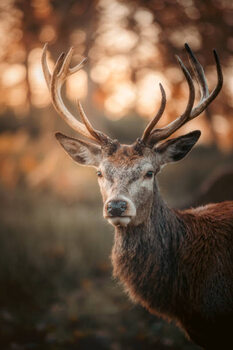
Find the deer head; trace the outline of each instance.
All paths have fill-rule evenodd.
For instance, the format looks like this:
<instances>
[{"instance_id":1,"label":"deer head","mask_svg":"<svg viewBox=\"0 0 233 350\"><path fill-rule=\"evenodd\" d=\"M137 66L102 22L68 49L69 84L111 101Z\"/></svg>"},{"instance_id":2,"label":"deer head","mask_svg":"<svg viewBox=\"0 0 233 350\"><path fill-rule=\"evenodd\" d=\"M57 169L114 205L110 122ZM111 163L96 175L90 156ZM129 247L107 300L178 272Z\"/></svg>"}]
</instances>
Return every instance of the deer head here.
<instances>
[{"instance_id":1,"label":"deer head","mask_svg":"<svg viewBox=\"0 0 233 350\"><path fill-rule=\"evenodd\" d=\"M85 59L74 68L69 67L73 51L72 47L66 55L63 52L56 62L52 75L49 70L46 60L47 43L43 49L42 62L44 76L51 94L53 105L62 118L77 132L92 141L91 142L69 137L56 132L56 138L68 154L77 162L82 165L92 166L96 168L100 188L104 202L103 215L112 225L117 226L138 225L147 219L153 200L153 193L156 175L164 164L177 161L185 157L199 139L201 132L197 130L182 136L162 142L187 122L198 116L216 97L221 89L223 81L221 66L216 51L214 52L217 74L217 84L214 90L209 93L203 69L201 65L187 44L185 46L194 74L199 86L201 95L199 103L194 108L195 90L191 75L179 57L177 59L186 79L189 89L189 96L186 108L183 114L167 125L162 128L155 128L164 111L166 103L166 95L163 87L160 83L161 103L158 113L148 125L141 136L131 145L124 145L93 128L79 102L78 107L82 123L77 120L66 108L61 97L61 88L67 77L83 67Z\"/></svg>"}]
</instances>

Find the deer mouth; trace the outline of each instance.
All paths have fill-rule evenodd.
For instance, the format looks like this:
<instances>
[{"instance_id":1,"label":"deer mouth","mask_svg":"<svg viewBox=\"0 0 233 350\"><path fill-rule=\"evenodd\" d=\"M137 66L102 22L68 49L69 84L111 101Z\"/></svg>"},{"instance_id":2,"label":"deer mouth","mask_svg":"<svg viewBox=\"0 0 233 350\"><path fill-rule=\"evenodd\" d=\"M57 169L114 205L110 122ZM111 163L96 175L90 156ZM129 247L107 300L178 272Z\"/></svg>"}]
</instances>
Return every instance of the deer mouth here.
<instances>
[{"instance_id":1,"label":"deer mouth","mask_svg":"<svg viewBox=\"0 0 233 350\"><path fill-rule=\"evenodd\" d=\"M132 218L131 216L107 216L105 217L111 225L116 226L121 226L126 227L130 222Z\"/></svg>"}]
</instances>

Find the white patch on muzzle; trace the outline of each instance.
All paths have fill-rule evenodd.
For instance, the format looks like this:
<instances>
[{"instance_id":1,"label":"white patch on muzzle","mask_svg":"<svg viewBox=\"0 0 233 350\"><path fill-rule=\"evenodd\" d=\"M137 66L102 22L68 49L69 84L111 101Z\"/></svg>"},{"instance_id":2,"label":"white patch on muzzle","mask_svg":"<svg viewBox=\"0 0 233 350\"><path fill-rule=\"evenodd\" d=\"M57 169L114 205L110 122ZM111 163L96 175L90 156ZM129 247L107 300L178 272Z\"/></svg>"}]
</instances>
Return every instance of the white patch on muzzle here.
<instances>
[{"instance_id":1,"label":"white patch on muzzle","mask_svg":"<svg viewBox=\"0 0 233 350\"><path fill-rule=\"evenodd\" d=\"M110 198L108 198L104 204L103 213L104 218L106 218L111 225L116 226L126 226L131 222L132 218L136 216L136 208L132 201L128 198L122 195L118 196L114 196ZM115 216L111 217L108 213L107 208L107 206L110 201L125 201L127 204L127 208L124 213L120 216L114 217Z\"/></svg>"},{"instance_id":2,"label":"white patch on muzzle","mask_svg":"<svg viewBox=\"0 0 233 350\"><path fill-rule=\"evenodd\" d=\"M112 225L115 226L121 226L126 227L130 222L131 221L131 217L107 217L108 222Z\"/></svg>"}]
</instances>

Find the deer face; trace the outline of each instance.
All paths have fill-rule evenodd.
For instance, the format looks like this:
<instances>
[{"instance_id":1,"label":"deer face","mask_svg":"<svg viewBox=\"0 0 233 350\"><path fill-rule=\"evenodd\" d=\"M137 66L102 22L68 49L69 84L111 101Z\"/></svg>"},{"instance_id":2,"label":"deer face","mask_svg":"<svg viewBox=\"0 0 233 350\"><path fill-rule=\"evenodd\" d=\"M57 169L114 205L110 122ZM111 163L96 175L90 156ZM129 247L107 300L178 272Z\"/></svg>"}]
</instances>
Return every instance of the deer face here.
<instances>
[{"instance_id":1,"label":"deer face","mask_svg":"<svg viewBox=\"0 0 233 350\"><path fill-rule=\"evenodd\" d=\"M151 206L153 202L153 193L155 178L156 175L164 164L181 159L189 152L200 136L200 131L195 131L185 135L168 141L158 146L150 147L136 143L132 145L120 145L117 141L114 146L104 148L90 143L68 137L59 133L55 135L63 147L72 158L80 164L94 166L96 170L101 193L103 198L103 215L112 225L117 226L138 225L146 220L150 212Z\"/></svg>"},{"instance_id":2,"label":"deer face","mask_svg":"<svg viewBox=\"0 0 233 350\"><path fill-rule=\"evenodd\" d=\"M159 167L156 166L155 158L150 149L146 147L140 155L134 147L123 145L111 156L103 159L98 166L97 171L98 180L104 203L103 208L103 215L113 226L120 225L125 226L131 223L135 225L139 224L146 219L150 212L150 207L152 203L154 182L155 175Z\"/></svg>"}]
</instances>

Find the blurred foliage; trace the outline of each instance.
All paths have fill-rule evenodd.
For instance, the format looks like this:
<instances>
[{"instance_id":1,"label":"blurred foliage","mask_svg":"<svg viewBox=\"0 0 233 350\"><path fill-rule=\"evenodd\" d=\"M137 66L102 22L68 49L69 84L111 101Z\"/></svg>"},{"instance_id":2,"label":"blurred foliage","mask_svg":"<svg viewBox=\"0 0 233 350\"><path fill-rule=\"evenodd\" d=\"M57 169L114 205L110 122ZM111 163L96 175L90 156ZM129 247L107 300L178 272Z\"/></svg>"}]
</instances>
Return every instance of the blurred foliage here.
<instances>
[{"instance_id":1,"label":"blurred foliage","mask_svg":"<svg viewBox=\"0 0 233 350\"><path fill-rule=\"evenodd\" d=\"M162 82L169 98L161 126L181 114L187 102L187 85L174 57L177 53L188 64L183 49L184 42L188 42L204 66L210 89L214 86L216 79L212 48L216 48L220 57L224 74L224 86L220 95L203 115L182 128L180 134L196 128L202 130L201 147L197 147L184 162L169 166L159 176L162 192L170 205L180 207L197 202L199 194L197 186L213 172L224 173L228 164L232 163L233 130L232 113L233 61L231 55L233 47L232 26L232 0L155 0L0 0L0 35L1 41L0 64L0 290L0 347L4 349L110 349L114 350L165 349L197 349L188 342L177 328L150 315L140 307L134 307L115 282L111 280L111 269L109 257L112 241L111 230L102 219L101 201L93 171L76 165L63 152L53 138L54 131L61 130L74 136L74 132L67 127L51 106L49 94L42 74L40 61L43 44L49 42L48 65L52 68L61 51L67 51L71 45L76 46L72 65L85 56L89 58L87 67L69 78L63 93L65 102L73 114L77 113L74 101L78 98L84 100L85 109L92 122L97 128L126 143L133 142L141 133L146 124L156 111L161 100L157 82ZM220 193L231 195L229 183L224 179L224 183L220 182ZM227 177L232 180L232 168Z\"/></svg>"},{"instance_id":2,"label":"blurred foliage","mask_svg":"<svg viewBox=\"0 0 233 350\"><path fill-rule=\"evenodd\" d=\"M7 350L16 349L60 349L65 350L76 349L85 350L89 349L104 350L153 350L195 350L199 349L191 344L177 327L151 315L141 307L133 305L116 281L111 278L112 270L109 257L113 239L113 230L102 217L102 206L96 185L91 194L84 196L73 202L45 193L18 188L14 193L0 186L0 226L0 347ZM196 199L198 184L202 183L216 169L225 169L233 160L233 155L224 155L215 148L198 147L180 164L168 166L159 176L161 191L170 205L180 207ZM233 170L232 168L229 182L225 181L221 189L223 193L229 192Z\"/></svg>"},{"instance_id":3,"label":"blurred foliage","mask_svg":"<svg viewBox=\"0 0 233 350\"><path fill-rule=\"evenodd\" d=\"M232 67L233 63L231 55L233 46L232 29L232 1L222 0L201 1L197 0L158 1L90 0L2 0L0 6L0 34L1 38L0 73L0 183L12 190L19 184L34 187L49 188L58 193L72 195L74 186L78 190L84 174L91 174L88 170L79 172L70 161L66 161L62 152L54 141L52 134L57 129L69 130L53 110L41 70L40 58L43 44L49 42L49 63L51 67L62 50L67 51L71 45L75 46L74 63L79 61L82 55L90 59L87 67L69 78L64 93L64 99L71 111L76 114L74 99L84 99L87 113L95 126L126 142L130 142L140 135L146 123L153 115L159 106L160 98L158 84L159 80L164 84L168 98L168 104L160 125L164 124L173 119L183 111L187 98L187 88L185 80L179 69L174 56L178 53L187 63L183 50L184 43L188 41L205 68L210 88L214 86L216 78L212 48L216 48L221 59L225 80L223 90L220 95L203 115L182 128L181 133L198 128L202 130L201 142L206 144L215 143L224 150L230 150L232 146L233 123L232 118Z\"/></svg>"},{"instance_id":4,"label":"blurred foliage","mask_svg":"<svg viewBox=\"0 0 233 350\"><path fill-rule=\"evenodd\" d=\"M1 233L0 238L0 347L5 350L18 349L59 349L66 350L75 349L86 350L90 349L103 350L130 350L153 349L194 350L198 348L188 342L183 333L172 324L168 324L152 315L140 307L132 305L127 296L111 277L111 269L109 255L113 238L108 226L101 216L101 206L92 201L88 203L83 202L68 204L44 194L39 197L37 193L19 191L13 196L2 190L0 194L5 203L0 204Z\"/></svg>"}]
</instances>

